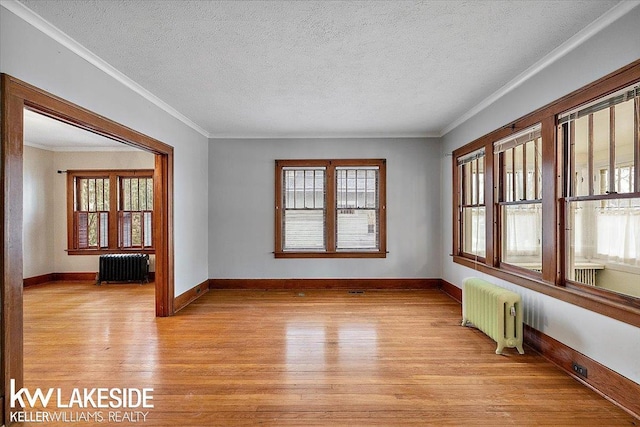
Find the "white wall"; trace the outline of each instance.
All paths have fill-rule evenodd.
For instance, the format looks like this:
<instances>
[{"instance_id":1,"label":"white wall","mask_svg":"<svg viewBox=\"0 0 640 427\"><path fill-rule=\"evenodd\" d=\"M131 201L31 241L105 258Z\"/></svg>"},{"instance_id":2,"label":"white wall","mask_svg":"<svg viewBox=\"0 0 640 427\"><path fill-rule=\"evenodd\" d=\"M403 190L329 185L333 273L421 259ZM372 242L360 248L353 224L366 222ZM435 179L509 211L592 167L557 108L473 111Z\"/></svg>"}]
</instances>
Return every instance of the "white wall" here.
<instances>
[{"instance_id":1,"label":"white wall","mask_svg":"<svg viewBox=\"0 0 640 427\"><path fill-rule=\"evenodd\" d=\"M210 166L209 220L210 224L210 278L219 278L438 278L440 271L439 235L433 231L439 229L440 220L439 143L434 139L298 139L230 140L212 139L209 152ZM274 171L276 159L308 159L313 158L386 158L387 164L387 259L274 259Z\"/></svg>"},{"instance_id":2,"label":"white wall","mask_svg":"<svg viewBox=\"0 0 640 427\"><path fill-rule=\"evenodd\" d=\"M452 245L452 216L451 207L452 181L451 158L447 157L441 161L442 185L442 244L443 264L441 277L459 287L465 277L478 276L516 291L523 296L526 323L636 382L640 382L640 329L627 324L527 289L485 275L453 263L450 256ZM465 144L587 84L640 58L640 6L593 37L564 57L550 65L539 73L443 137L442 153L449 153Z\"/></svg>"},{"instance_id":3,"label":"white wall","mask_svg":"<svg viewBox=\"0 0 640 427\"><path fill-rule=\"evenodd\" d=\"M54 201L53 178L55 171L52 152L36 148L25 146L24 150L23 169L23 277L28 278L55 272L54 251L54 222L52 214Z\"/></svg>"},{"instance_id":4,"label":"white wall","mask_svg":"<svg viewBox=\"0 0 640 427\"><path fill-rule=\"evenodd\" d=\"M175 296L179 295L208 278L208 224L207 220L208 192L208 139L170 115L71 51L33 27L4 8L0 6L0 71L11 75L170 145L174 147L174 230L175 252Z\"/></svg>"}]
</instances>

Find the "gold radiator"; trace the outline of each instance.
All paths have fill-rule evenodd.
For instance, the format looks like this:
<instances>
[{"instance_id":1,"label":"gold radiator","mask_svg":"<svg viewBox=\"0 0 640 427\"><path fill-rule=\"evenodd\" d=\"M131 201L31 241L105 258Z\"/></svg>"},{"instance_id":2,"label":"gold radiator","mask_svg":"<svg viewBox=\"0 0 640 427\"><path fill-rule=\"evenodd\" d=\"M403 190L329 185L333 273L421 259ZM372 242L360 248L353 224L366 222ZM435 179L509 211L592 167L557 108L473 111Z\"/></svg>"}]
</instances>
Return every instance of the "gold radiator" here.
<instances>
[{"instance_id":1,"label":"gold radiator","mask_svg":"<svg viewBox=\"0 0 640 427\"><path fill-rule=\"evenodd\" d=\"M524 354L523 345L523 324L522 305L520 296L516 293L500 287L478 278L468 278L463 281L463 301L462 308L463 312L462 327L470 323L497 342L496 354L501 354L504 347L515 347L520 354Z\"/></svg>"}]
</instances>

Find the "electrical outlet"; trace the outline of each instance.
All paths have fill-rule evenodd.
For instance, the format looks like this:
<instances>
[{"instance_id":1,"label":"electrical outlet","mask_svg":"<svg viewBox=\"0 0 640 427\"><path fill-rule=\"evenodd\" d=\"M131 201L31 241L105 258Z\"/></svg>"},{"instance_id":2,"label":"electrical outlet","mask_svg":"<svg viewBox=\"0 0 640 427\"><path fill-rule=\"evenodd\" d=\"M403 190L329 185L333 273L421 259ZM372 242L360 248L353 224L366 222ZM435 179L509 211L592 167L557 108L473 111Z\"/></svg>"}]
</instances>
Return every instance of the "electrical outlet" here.
<instances>
[{"instance_id":1,"label":"electrical outlet","mask_svg":"<svg viewBox=\"0 0 640 427\"><path fill-rule=\"evenodd\" d=\"M575 373L580 376L584 378L587 378L587 368L574 362L572 364L572 368Z\"/></svg>"}]
</instances>

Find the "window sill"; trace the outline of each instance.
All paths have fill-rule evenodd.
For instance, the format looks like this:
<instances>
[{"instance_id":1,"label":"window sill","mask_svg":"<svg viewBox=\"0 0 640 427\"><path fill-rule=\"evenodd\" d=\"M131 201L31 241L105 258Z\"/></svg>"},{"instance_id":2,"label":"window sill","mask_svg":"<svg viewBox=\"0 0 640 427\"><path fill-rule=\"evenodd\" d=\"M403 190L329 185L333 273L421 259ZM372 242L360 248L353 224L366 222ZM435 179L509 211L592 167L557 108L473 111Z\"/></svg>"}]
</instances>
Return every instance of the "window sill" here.
<instances>
[{"instance_id":1,"label":"window sill","mask_svg":"<svg viewBox=\"0 0 640 427\"><path fill-rule=\"evenodd\" d=\"M459 256L454 255L452 260L456 263L517 285L552 297L583 308L615 319L640 328L640 299L632 297L607 292L597 288L569 284L565 287L559 286L502 269L493 267Z\"/></svg>"},{"instance_id":2,"label":"window sill","mask_svg":"<svg viewBox=\"0 0 640 427\"><path fill-rule=\"evenodd\" d=\"M338 252L274 252L275 258L386 258L386 252L345 252L342 251Z\"/></svg>"},{"instance_id":3,"label":"window sill","mask_svg":"<svg viewBox=\"0 0 640 427\"><path fill-rule=\"evenodd\" d=\"M65 251L69 255L90 255L115 254L137 253L150 254L155 254L155 249L100 249L102 250L94 249L81 249L83 250L75 249L70 249Z\"/></svg>"}]
</instances>

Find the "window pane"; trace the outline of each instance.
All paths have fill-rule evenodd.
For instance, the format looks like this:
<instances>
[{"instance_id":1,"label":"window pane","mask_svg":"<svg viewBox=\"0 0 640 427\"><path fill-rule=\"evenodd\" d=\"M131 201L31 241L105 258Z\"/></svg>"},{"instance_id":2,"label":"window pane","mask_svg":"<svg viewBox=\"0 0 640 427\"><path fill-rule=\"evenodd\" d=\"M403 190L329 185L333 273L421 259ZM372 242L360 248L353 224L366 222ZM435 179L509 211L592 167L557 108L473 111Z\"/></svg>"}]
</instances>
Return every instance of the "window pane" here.
<instances>
[{"instance_id":1,"label":"window pane","mask_svg":"<svg viewBox=\"0 0 640 427\"><path fill-rule=\"evenodd\" d=\"M80 191L77 209L79 211L88 211L89 209L88 181L88 180L83 178L79 178L80 182L79 189L80 187Z\"/></svg>"},{"instance_id":2,"label":"window pane","mask_svg":"<svg viewBox=\"0 0 640 427\"><path fill-rule=\"evenodd\" d=\"M503 180L504 184L503 197L503 201L509 202L514 201L514 187L513 182L514 178L513 161L513 148L511 148L502 153L504 165L504 176Z\"/></svg>"},{"instance_id":3,"label":"window pane","mask_svg":"<svg viewBox=\"0 0 640 427\"><path fill-rule=\"evenodd\" d=\"M485 236L485 207L470 207L468 208L463 208L463 222L464 226L463 233L463 250L465 253L484 257L486 253Z\"/></svg>"},{"instance_id":4,"label":"window pane","mask_svg":"<svg viewBox=\"0 0 640 427\"><path fill-rule=\"evenodd\" d=\"M537 156L535 144L534 139L524 145L526 156L526 193L525 198L528 200L535 200L537 197L537 185L536 168Z\"/></svg>"},{"instance_id":5,"label":"window pane","mask_svg":"<svg viewBox=\"0 0 640 427\"><path fill-rule=\"evenodd\" d=\"M152 211L153 209L153 178L147 178L147 182L146 193L147 193L146 198L147 207L146 208L147 210Z\"/></svg>"},{"instance_id":6,"label":"window pane","mask_svg":"<svg viewBox=\"0 0 640 427\"><path fill-rule=\"evenodd\" d=\"M323 170L314 170L315 178L315 208L324 208L325 188L325 178Z\"/></svg>"},{"instance_id":7,"label":"window pane","mask_svg":"<svg viewBox=\"0 0 640 427\"><path fill-rule=\"evenodd\" d=\"M131 201L131 181L132 180L124 178L126 179L122 179L122 193L123 191L122 198L122 207L123 209L128 211L132 210Z\"/></svg>"},{"instance_id":8,"label":"window pane","mask_svg":"<svg viewBox=\"0 0 640 427\"><path fill-rule=\"evenodd\" d=\"M378 172L371 170L367 170L367 177L366 206L364 207L370 208L378 206L378 195L377 191L378 179Z\"/></svg>"},{"instance_id":9,"label":"window pane","mask_svg":"<svg viewBox=\"0 0 640 427\"><path fill-rule=\"evenodd\" d=\"M640 198L631 199L611 199L604 201L599 200L570 202L568 211L569 215L567 240L569 244L566 275L568 279L630 295L640 296Z\"/></svg>"},{"instance_id":10,"label":"window pane","mask_svg":"<svg viewBox=\"0 0 640 427\"><path fill-rule=\"evenodd\" d=\"M615 105L615 164L616 168L615 173L615 191L619 193L624 193L633 192L634 186L634 169L633 165L634 159L634 116L635 112L634 99Z\"/></svg>"},{"instance_id":11,"label":"window pane","mask_svg":"<svg viewBox=\"0 0 640 427\"><path fill-rule=\"evenodd\" d=\"M338 209L337 218L337 250L351 249L356 250L364 250L368 249L375 250L378 248L378 211L371 209Z\"/></svg>"},{"instance_id":12,"label":"window pane","mask_svg":"<svg viewBox=\"0 0 640 427\"><path fill-rule=\"evenodd\" d=\"M284 244L284 250L325 250L324 221L324 210L320 209L313 210L293 209L284 211L284 222L283 226Z\"/></svg>"},{"instance_id":13,"label":"window pane","mask_svg":"<svg viewBox=\"0 0 640 427\"><path fill-rule=\"evenodd\" d=\"M147 247L152 247L152 237L153 233L152 230L152 213L150 212L145 212L144 215L144 246Z\"/></svg>"},{"instance_id":14,"label":"window pane","mask_svg":"<svg viewBox=\"0 0 640 427\"><path fill-rule=\"evenodd\" d=\"M478 183L477 174L479 173L478 166L480 158L470 162L471 166L471 174L470 178L471 182L470 193L471 191L471 204L474 205L478 204L478 196L479 198L478 189Z\"/></svg>"},{"instance_id":15,"label":"window pane","mask_svg":"<svg viewBox=\"0 0 640 427\"><path fill-rule=\"evenodd\" d=\"M593 114L593 162L594 172L591 178L593 181L594 194L606 194L609 189L609 183L601 182L601 177L608 177L610 153L610 136L609 132L610 126L610 114L609 109L604 109Z\"/></svg>"},{"instance_id":16,"label":"window pane","mask_svg":"<svg viewBox=\"0 0 640 427\"><path fill-rule=\"evenodd\" d=\"M484 157L477 160L477 170L478 178L477 182L478 190L478 204L482 205L485 203L484 200Z\"/></svg>"},{"instance_id":17,"label":"window pane","mask_svg":"<svg viewBox=\"0 0 640 427\"><path fill-rule=\"evenodd\" d=\"M107 212L101 212L100 215L100 248L104 248L108 247L108 221L109 213Z\"/></svg>"},{"instance_id":18,"label":"window pane","mask_svg":"<svg viewBox=\"0 0 640 427\"><path fill-rule=\"evenodd\" d=\"M515 200L517 201L525 199L524 188L524 145L521 145L514 148L514 152L515 156L514 159L515 181Z\"/></svg>"},{"instance_id":19,"label":"window pane","mask_svg":"<svg viewBox=\"0 0 640 427\"><path fill-rule=\"evenodd\" d=\"M473 195L472 176L472 162L468 162L461 165L463 179L462 183L463 205L471 205L473 200L472 195Z\"/></svg>"},{"instance_id":20,"label":"window pane","mask_svg":"<svg viewBox=\"0 0 640 427\"><path fill-rule=\"evenodd\" d=\"M511 264L538 271L541 271L542 265L542 206L540 202L534 204L502 205L502 261Z\"/></svg>"},{"instance_id":21,"label":"window pane","mask_svg":"<svg viewBox=\"0 0 640 427\"><path fill-rule=\"evenodd\" d=\"M109 211L110 209L110 180L107 178L103 178L104 199L104 211Z\"/></svg>"},{"instance_id":22,"label":"window pane","mask_svg":"<svg viewBox=\"0 0 640 427\"><path fill-rule=\"evenodd\" d=\"M571 125L573 128L574 137L570 144L573 144L573 157L574 155L572 176L574 189L573 196L584 196L589 195L589 143L590 126L589 121L589 117L586 116L574 121Z\"/></svg>"}]
</instances>

